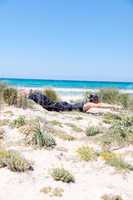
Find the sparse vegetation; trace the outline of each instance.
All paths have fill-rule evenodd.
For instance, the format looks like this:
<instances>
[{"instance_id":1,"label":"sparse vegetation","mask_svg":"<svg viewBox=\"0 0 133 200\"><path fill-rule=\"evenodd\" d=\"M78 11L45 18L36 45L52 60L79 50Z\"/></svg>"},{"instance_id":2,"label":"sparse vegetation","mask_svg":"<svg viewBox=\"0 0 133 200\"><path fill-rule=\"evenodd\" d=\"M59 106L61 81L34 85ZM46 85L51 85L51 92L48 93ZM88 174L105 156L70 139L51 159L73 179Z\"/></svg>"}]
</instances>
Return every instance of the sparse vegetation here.
<instances>
[{"instance_id":1,"label":"sparse vegetation","mask_svg":"<svg viewBox=\"0 0 133 200\"><path fill-rule=\"evenodd\" d=\"M102 144L106 142L107 143L109 144L119 146L117 145L133 144L133 116L121 116L121 120L118 119L113 121L112 122L110 129L108 129L108 133L105 134L98 139L101 140Z\"/></svg>"},{"instance_id":2,"label":"sparse vegetation","mask_svg":"<svg viewBox=\"0 0 133 200\"><path fill-rule=\"evenodd\" d=\"M55 187L56 188L48 187L44 187L39 191L45 193L45 194L49 194L52 198L52 196L58 197L62 197L63 195L64 189L63 188Z\"/></svg>"},{"instance_id":3,"label":"sparse vegetation","mask_svg":"<svg viewBox=\"0 0 133 200\"><path fill-rule=\"evenodd\" d=\"M0 150L0 167L8 167L11 171L18 172L23 172L29 170L33 170L33 168L30 163L19 154L20 153L9 151L4 151Z\"/></svg>"},{"instance_id":4,"label":"sparse vegetation","mask_svg":"<svg viewBox=\"0 0 133 200\"><path fill-rule=\"evenodd\" d=\"M133 166L124 161L120 155L110 152L103 152L99 155L105 160L106 163L118 170L121 171L121 170L126 171L131 171L129 170L133 171Z\"/></svg>"},{"instance_id":5,"label":"sparse vegetation","mask_svg":"<svg viewBox=\"0 0 133 200\"><path fill-rule=\"evenodd\" d=\"M101 101L106 103L113 104L121 105L123 108L124 109L133 110L133 106L132 108L133 102L133 97L132 97L129 95L125 93L121 93L119 90L115 89L102 89L98 92L99 98L100 96Z\"/></svg>"},{"instance_id":6,"label":"sparse vegetation","mask_svg":"<svg viewBox=\"0 0 133 200\"><path fill-rule=\"evenodd\" d=\"M110 195L106 194L102 196L101 199L102 200L123 200L123 198L119 195Z\"/></svg>"},{"instance_id":7,"label":"sparse vegetation","mask_svg":"<svg viewBox=\"0 0 133 200\"><path fill-rule=\"evenodd\" d=\"M42 129L40 123L36 124L36 125L33 130L33 133L26 138L26 141L28 141L28 143L39 147L41 148L44 147L54 147L56 144L55 140L52 136Z\"/></svg>"},{"instance_id":8,"label":"sparse vegetation","mask_svg":"<svg viewBox=\"0 0 133 200\"><path fill-rule=\"evenodd\" d=\"M61 181L66 183L75 182L75 179L73 175L68 171L63 168L55 168L53 169L52 170L51 175L55 181Z\"/></svg>"},{"instance_id":9,"label":"sparse vegetation","mask_svg":"<svg viewBox=\"0 0 133 200\"><path fill-rule=\"evenodd\" d=\"M98 93L99 96L102 102L108 103L111 104L118 104L119 94L119 90L115 89L101 89Z\"/></svg>"},{"instance_id":10,"label":"sparse vegetation","mask_svg":"<svg viewBox=\"0 0 133 200\"><path fill-rule=\"evenodd\" d=\"M69 141L72 141L76 139L75 137L62 132L56 132L52 134L54 135L61 139Z\"/></svg>"},{"instance_id":11,"label":"sparse vegetation","mask_svg":"<svg viewBox=\"0 0 133 200\"><path fill-rule=\"evenodd\" d=\"M82 132L83 130L79 127L72 123L67 123L65 124L73 129L73 131L78 132Z\"/></svg>"},{"instance_id":12,"label":"sparse vegetation","mask_svg":"<svg viewBox=\"0 0 133 200\"><path fill-rule=\"evenodd\" d=\"M29 99L28 99L26 95L18 94L17 100L16 107L26 109L30 108L28 109L34 109L34 108L36 104L33 100Z\"/></svg>"},{"instance_id":13,"label":"sparse vegetation","mask_svg":"<svg viewBox=\"0 0 133 200\"><path fill-rule=\"evenodd\" d=\"M57 100L58 102L59 98L55 90L51 88L47 88L42 92L47 96L51 99L51 100L56 102Z\"/></svg>"},{"instance_id":14,"label":"sparse vegetation","mask_svg":"<svg viewBox=\"0 0 133 200\"><path fill-rule=\"evenodd\" d=\"M122 116L120 114L106 113L105 113L103 117L103 122L108 124L112 124L114 121L118 121L122 119Z\"/></svg>"},{"instance_id":15,"label":"sparse vegetation","mask_svg":"<svg viewBox=\"0 0 133 200\"><path fill-rule=\"evenodd\" d=\"M56 120L51 120L53 121L49 121L50 124L54 126L57 126L62 127L62 123L61 122Z\"/></svg>"},{"instance_id":16,"label":"sparse vegetation","mask_svg":"<svg viewBox=\"0 0 133 200\"><path fill-rule=\"evenodd\" d=\"M9 106L12 105L16 105L17 101L17 97L18 93L16 89L14 88L9 88L11 87L7 88L9 87L5 88L3 92L3 96L4 102L8 104Z\"/></svg>"},{"instance_id":17,"label":"sparse vegetation","mask_svg":"<svg viewBox=\"0 0 133 200\"><path fill-rule=\"evenodd\" d=\"M101 131L99 127L97 126L91 126L93 127L88 127L86 130L86 135L89 136L94 136L100 133Z\"/></svg>"},{"instance_id":18,"label":"sparse vegetation","mask_svg":"<svg viewBox=\"0 0 133 200\"><path fill-rule=\"evenodd\" d=\"M82 145L84 146L82 146L77 149L77 153L80 159L86 161L88 161L96 159L97 154L96 153L93 149L88 146Z\"/></svg>"},{"instance_id":19,"label":"sparse vegetation","mask_svg":"<svg viewBox=\"0 0 133 200\"><path fill-rule=\"evenodd\" d=\"M25 125L26 123L25 117L23 116L19 116L18 118L13 120L10 124L11 127L20 128L20 127Z\"/></svg>"}]
</instances>

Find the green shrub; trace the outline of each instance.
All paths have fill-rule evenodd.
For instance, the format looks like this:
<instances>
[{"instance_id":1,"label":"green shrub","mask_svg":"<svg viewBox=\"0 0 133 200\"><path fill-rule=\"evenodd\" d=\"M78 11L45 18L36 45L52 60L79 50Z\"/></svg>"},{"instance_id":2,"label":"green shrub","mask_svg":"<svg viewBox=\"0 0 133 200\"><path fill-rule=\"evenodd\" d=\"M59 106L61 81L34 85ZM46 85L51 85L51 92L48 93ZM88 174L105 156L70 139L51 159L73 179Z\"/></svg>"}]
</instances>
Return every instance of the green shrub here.
<instances>
[{"instance_id":1,"label":"green shrub","mask_svg":"<svg viewBox=\"0 0 133 200\"><path fill-rule=\"evenodd\" d=\"M121 116L121 120L116 120L112 121L111 127L108 131L108 133L101 136L101 138L99 138L104 145L105 142L111 145L118 145L133 144L133 116Z\"/></svg>"},{"instance_id":2,"label":"green shrub","mask_svg":"<svg viewBox=\"0 0 133 200\"><path fill-rule=\"evenodd\" d=\"M96 153L93 149L88 146L84 146L86 145L82 146L77 149L77 153L80 159L86 161L94 160L96 157Z\"/></svg>"},{"instance_id":3,"label":"green shrub","mask_svg":"<svg viewBox=\"0 0 133 200\"><path fill-rule=\"evenodd\" d=\"M14 88L5 88L3 92L3 96L4 102L8 104L9 105L16 105L17 101L17 96L18 94L16 89Z\"/></svg>"},{"instance_id":4,"label":"green shrub","mask_svg":"<svg viewBox=\"0 0 133 200\"><path fill-rule=\"evenodd\" d=\"M121 93L119 90L115 89L102 89L98 92L99 98L100 96L101 101L106 103L113 104L121 105L124 109L127 109L132 111L133 109L133 97L128 94L125 93Z\"/></svg>"},{"instance_id":5,"label":"green shrub","mask_svg":"<svg viewBox=\"0 0 133 200\"><path fill-rule=\"evenodd\" d=\"M55 90L51 88L47 88L42 92L47 96L53 101L58 101L59 99L59 98Z\"/></svg>"},{"instance_id":6,"label":"green shrub","mask_svg":"<svg viewBox=\"0 0 133 200\"><path fill-rule=\"evenodd\" d=\"M65 182L66 183L75 182L75 179L73 175L68 171L63 168L54 168L51 173L51 177L52 176L54 180L59 181Z\"/></svg>"},{"instance_id":7,"label":"green shrub","mask_svg":"<svg viewBox=\"0 0 133 200\"><path fill-rule=\"evenodd\" d=\"M86 129L86 135L89 136L94 136L100 133L101 131L99 127L95 126L94 127L90 127Z\"/></svg>"},{"instance_id":8,"label":"green shrub","mask_svg":"<svg viewBox=\"0 0 133 200\"><path fill-rule=\"evenodd\" d=\"M19 154L20 153L9 151L4 151L0 150L0 167L5 167L7 166L11 171L18 172L23 172L29 170L33 170L33 168L30 163Z\"/></svg>"},{"instance_id":9,"label":"green shrub","mask_svg":"<svg viewBox=\"0 0 133 200\"><path fill-rule=\"evenodd\" d=\"M35 126L37 127L34 127L33 132L32 136L31 134L30 137L30 138L28 142L29 143L36 146L41 147L54 147L56 144L55 140L52 136L42 129L39 123Z\"/></svg>"},{"instance_id":10,"label":"green shrub","mask_svg":"<svg viewBox=\"0 0 133 200\"><path fill-rule=\"evenodd\" d=\"M25 125L26 123L25 117L23 116L19 116L18 118L12 121L10 125L12 126L10 127L20 128L20 127Z\"/></svg>"}]
</instances>

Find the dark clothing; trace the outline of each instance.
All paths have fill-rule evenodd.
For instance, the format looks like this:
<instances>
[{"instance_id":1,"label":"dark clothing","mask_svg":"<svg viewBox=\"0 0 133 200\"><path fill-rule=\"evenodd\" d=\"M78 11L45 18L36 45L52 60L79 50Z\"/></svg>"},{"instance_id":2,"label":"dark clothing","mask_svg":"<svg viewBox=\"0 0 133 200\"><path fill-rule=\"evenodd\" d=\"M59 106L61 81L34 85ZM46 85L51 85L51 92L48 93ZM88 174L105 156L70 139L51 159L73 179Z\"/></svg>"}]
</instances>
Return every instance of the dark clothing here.
<instances>
[{"instance_id":1,"label":"dark clothing","mask_svg":"<svg viewBox=\"0 0 133 200\"><path fill-rule=\"evenodd\" d=\"M56 112L65 111L69 111L76 110L83 111L83 103L69 104L71 103L63 102L55 102L51 101L48 97L38 92L34 92L36 93L30 94L28 98L32 100L41 105L41 106L49 111L58 111Z\"/></svg>"}]
</instances>

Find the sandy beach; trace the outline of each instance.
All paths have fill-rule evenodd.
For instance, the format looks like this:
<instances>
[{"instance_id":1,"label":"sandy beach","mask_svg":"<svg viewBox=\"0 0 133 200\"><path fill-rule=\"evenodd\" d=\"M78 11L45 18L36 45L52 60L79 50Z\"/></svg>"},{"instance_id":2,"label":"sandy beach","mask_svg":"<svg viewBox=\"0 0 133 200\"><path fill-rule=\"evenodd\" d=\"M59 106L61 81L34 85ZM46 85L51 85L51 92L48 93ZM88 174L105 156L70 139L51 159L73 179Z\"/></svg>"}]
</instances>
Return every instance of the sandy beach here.
<instances>
[{"instance_id":1,"label":"sandy beach","mask_svg":"<svg viewBox=\"0 0 133 200\"><path fill-rule=\"evenodd\" d=\"M110 126L103 121L103 114L110 111L105 109L98 110L94 109L89 113L84 113L75 111L69 112L63 112L59 113L46 111L40 105L34 104L33 108L22 109L11 106L4 105L0 112L0 130L3 130L3 137L1 140L1 149L17 151L32 163L34 170L25 172L14 172L6 167L0 169L0 200L44 200L54 200L58 199L65 200L72 199L83 200L87 200L91 199L96 200L102 200L102 196L106 194L109 195L120 195L125 200L133 200L133 171L126 172L117 171L115 167L109 166L99 155L96 159L87 161L80 159L77 153L78 148L85 145L88 146L98 153L102 151L102 147L99 142L100 140L95 136L90 137L86 136L86 129L89 127L96 126L108 130ZM40 121L41 126L44 126L44 129L50 128L50 131L56 141L56 145L53 149L41 148L32 145L26 144L25 139L27 140L27 136L23 132L23 127L26 126L26 130L28 130L27 123L29 121L34 123L36 119ZM62 167L72 173L75 178L75 183L65 183L61 181L56 181L51 177L50 170L57 167ZM112 150L116 154L120 154L129 164L133 164L133 145L126 145L120 148ZM27 121L25 125L19 128L9 125L17 118L22 117ZM64 138L64 134L73 137L68 140ZM46 192L47 188L51 188L50 192ZM118 114L124 111L114 111ZM62 97L63 101L67 99Z\"/></svg>"}]
</instances>

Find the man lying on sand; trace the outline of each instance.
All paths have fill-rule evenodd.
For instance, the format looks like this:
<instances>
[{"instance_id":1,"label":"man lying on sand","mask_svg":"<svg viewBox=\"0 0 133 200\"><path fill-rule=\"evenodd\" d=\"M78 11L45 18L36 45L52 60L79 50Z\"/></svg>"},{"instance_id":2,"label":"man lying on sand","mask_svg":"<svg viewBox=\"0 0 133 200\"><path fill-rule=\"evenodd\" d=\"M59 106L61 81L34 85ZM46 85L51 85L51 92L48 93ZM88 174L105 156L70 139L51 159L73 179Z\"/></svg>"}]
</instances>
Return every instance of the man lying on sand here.
<instances>
[{"instance_id":1,"label":"man lying on sand","mask_svg":"<svg viewBox=\"0 0 133 200\"><path fill-rule=\"evenodd\" d=\"M85 103L83 106L83 111L86 112L90 112L90 110L92 110L94 108L99 109L103 109L114 110L119 108L119 106L107 104L105 103L101 103L99 100L99 98L97 94L90 94L89 101L90 102Z\"/></svg>"},{"instance_id":2,"label":"man lying on sand","mask_svg":"<svg viewBox=\"0 0 133 200\"><path fill-rule=\"evenodd\" d=\"M100 109L98 108L106 109L110 109L110 111L116 109L116 106L108 104L102 103L99 102L99 99L97 95L95 94L91 94L89 98L89 102L85 103L81 102L82 103L71 104L67 102L54 102L48 97L39 92L33 92L35 93L31 93L28 98L31 99L37 103L41 105L41 106L49 111L54 111L58 112L63 111L67 111L78 110L82 112L90 112L91 109L95 108Z\"/></svg>"}]
</instances>

